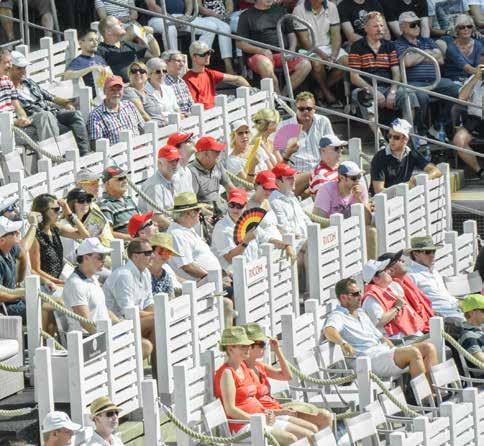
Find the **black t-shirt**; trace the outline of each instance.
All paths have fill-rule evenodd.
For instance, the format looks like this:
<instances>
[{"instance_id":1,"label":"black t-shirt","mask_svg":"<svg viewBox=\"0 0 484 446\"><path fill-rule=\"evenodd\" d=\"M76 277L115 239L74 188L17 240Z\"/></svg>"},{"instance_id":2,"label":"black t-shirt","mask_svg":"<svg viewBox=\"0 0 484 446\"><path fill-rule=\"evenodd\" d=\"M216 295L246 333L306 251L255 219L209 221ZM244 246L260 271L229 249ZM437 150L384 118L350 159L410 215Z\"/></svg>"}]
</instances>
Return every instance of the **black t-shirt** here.
<instances>
[{"instance_id":1,"label":"black t-shirt","mask_svg":"<svg viewBox=\"0 0 484 446\"><path fill-rule=\"evenodd\" d=\"M244 11L241 15L238 23L237 34L243 37L245 37L274 46L279 47L276 28L278 20L288 12L282 7L273 5L270 9L262 10L252 7ZM282 32L284 39L285 48L287 49L289 45L288 38L288 34L294 32L293 23L286 20L282 25Z\"/></svg>"},{"instance_id":2,"label":"black t-shirt","mask_svg":"<svg viewBox=\"0 0 484 446\"><path fill-rule=\"evenodd\" d=\"M372 11L377 11L384 15L383 8L378 0L365 0L363 4L358 4L353 1L355 0L343 0L338 6L338 10L341 23L350 22L355 32L360 35L364 35L363 23L367 14Z\"/></svg>"},{"instance_id":3,"label":"black t-shirt","mask_svg":"<svg viewBox=\"0 0 484 446\"><path fill-rule=\"evenodd\" d=\"M428 6L426 0L411 0L410 4L406 4L403 0L383 0L382 3L386 20L389 22L398 21L400 14L404 12L411 11L415 13L419 18L428 17Z\"/></svg>"},{"instance_id":4,"label":"black t-shirt","mask_svg":"<svg viewBox=\"0 0 484 446\"><path fill-rule=\"evenodd\" d=\"M98 47L97 54L102 57L110 67L114 75L121 76L125 82L129 82L128 71L128 66L132 63L143 57L146 51L146 48L131 42L122 42L120 47L118 47L101 42Z\"/></svg>"},{"instance_id":5,"label":"black t-shirt","mask_svg":"<svg viewBox=\"0 0 484 446\"><path fill-rule=\"evenodd\" d=\"M387 188L400 183L408 182L412 176L415 169L424 170L429 163L420 153L414 150L410 150L400 161L392 155L386 153L386 149L380 149L374 156L371 162L371 184L374 181L384 181L384 187ZM370 185L370 193L374 193L373 188L373 184Z\"/></svg>"},{"instance_id":6,"label":"black t-shirt","mask_svg":"<svg viewBox=\"0 0 484 446\"><path fill-rule=\"evenodd\" d=\"M20 252L20 248L18 245L14 245L10 251L6 254L0 251L0 284L5 287L12 289L16 289L16 260L18 259Z\"/></svg>"}]
</instances>

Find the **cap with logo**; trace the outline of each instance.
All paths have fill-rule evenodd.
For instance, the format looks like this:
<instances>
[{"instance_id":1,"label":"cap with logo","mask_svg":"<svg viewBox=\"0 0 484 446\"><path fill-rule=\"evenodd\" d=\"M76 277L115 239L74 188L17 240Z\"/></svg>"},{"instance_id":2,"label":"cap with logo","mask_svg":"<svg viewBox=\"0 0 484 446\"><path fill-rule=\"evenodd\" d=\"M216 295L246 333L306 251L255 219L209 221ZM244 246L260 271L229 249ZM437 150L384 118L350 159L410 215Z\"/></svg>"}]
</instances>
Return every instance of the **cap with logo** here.
<instances>
[{"instance_id":1,"label":"cap with logo","mask_svg":"<svg viewBox=\"0 0 484 446\"><path fill-rule=\"evenodd\" d=\"M143 214L136 214L131 217L128 223L128 227L127 228L128 232L131 237L136 237L141 227L153 217L154 213L155 212L151 211L150 212Z\"/></svg>"},{"instance_id":2,"label":"cap with logo","mask_svg":"<svg viewBox=\"0 0 484 446\"><path fill-rule=\"evenodd\" d=\"M114 75L107 77L104 84L104 89L110 89L115 86L119 86L124 87L124 83L122 77Z\"/></svg>"},{"instance_id":3,"label":"cap with logo","mask_svg":"<svg viewBox=\"0 0 484 446\"><path fill-rule=\"evenodd\" d=\"M247 192L243 189L239 188L235 188L231 190L230 191L228 195L228 202L230 203L232 202L244 205L246 204L248 200L248 196Z\"/></svg>"},{"instance_id":4,"label":"cap with logo","mask_svg":"<svg viewBox=\"0 0 484 446\"><path fill-rule=\"evenodd\" d=\"M203 136L196 142L195 147L198 153L199 152L214 151L221 152L226 148L225 144L219 142L214 138L211 136Z\"/></svg>"},{"instance_id":5,"label":"cap with logo","mask_svg":"<svg viewBox=\"0 0 484 446\"><path fill-rule=\"evenodd\" d=\"M338 174L340 175L351 176L355 176L360 174L364 172L362 170L355 162L351 161L343 161L338 167Z\"/></svg>"},{"instance_id":6,"label":"cap with logo","mask_svg":"<svg viewBox=\"0 0 484 446\"><path fill-rule=\"evenodd\" d=\"M339 139L337 136L332 134L327 134L329 135L324 135L320 140L318 145L322 148L330 146L331 147L338 147L345 146L349 143L347 141Z\"/></svg>"},{"instance_id":7,"label":"cap with logo","mask_svg":"<svg viewBox=\"0 0 484 446\"><path fill-rule=\"evenodd\" d=\"M399 23L410 23L415 22L420 20L420 18L412 11L406 11L400 14L398 19Z\"/></svg>"},{"instance_id":8,"label":"cap with logo","mask_svg":"<svg viewBox=\"0 0 484 446\"><path fill-rule=\"evenodd\" d=\"M0 237L3 237L4 235L18 231L22 228L23 224L23 221L13 221L3 216L0 216Z\"/></svg>"},{"instance_id":9,"label":"cap with logo","mask_svg":"<svg viewBox=\"0 0 484 446\"><path fill-rule=\"evenodd\" d=\"M287 177L292 177L297 174L297 170L289 166L288 164L284 163L278 163L273 167L272 172L276 177L276 178Z\"/></svg>"},{"instance_id":10,"label":"cap with logo","mask_svg":"<svg viewBox=\"0 0 484 446\"><path fill-rule=\"evenodd\" d=\"M76 253L79 256L86 255L94 253L105 254L111 253L112 249L104 246L97 237L89 237L91 238L84 239L81 243L79 247L77 248Z\"/></svg>"},{"instance_id":11,"label":"cap with logo","mask_svg":"<svg viewBox=\"0 0 484 446\"><path fill-rule=\"evenodd\" d=\"M204 42L199 40L197 41L192 42L189 48L189 52L190 56L197 55L201 55L207 52L213 53L214 51Z\"/></svg>"},{"instance_id":12,"label":"cap with logo","mask_svg":"<svg viewBox=\"0 0 484 446\"><path fill-rule=\"evenodd\" d=\"M90 408L91 415L94 417L108 411L114 411L121 412L121 409L117 406L106 396L103 396L96 399L91 403Z\"/></svg>"},{"instance_id":13,"label":"cap with logo","mask_svg":"<svg viewBox=\"0 0 484 446\"><path fill-rule=\"evenodd\" d=\"M465 297L460 303L460 307L463 313L466 313L477 309L480 310L484 310L484 296L481 294L475 293L477 294L470 294Z\"/></svg>"},{"instance_id":14,"label":"cap with logo","mask_svg":"<svg viewBox=\"0 0 484 446\"><path fill-rule=\"evenodd\" d=\"M372 260L368 260L366 264L363 266L362 273L362 277L364 282L369 283L374 277L377 273L383 271L390 263L389 259L382 261Z\"/></svg>"},{"instance_id":15,"label":"cap with logo","mask_svg":"<svg viewBox=\"0 0 484 446\"><path fill-rule=\"evenodd\" d=\"M182 157L179 151L176 146L170 145L166 145L162 147L161 147L158 152L158 158L162 158L167 160L170 161L178 160Z\"/></svg>"},{"instance_id":16,"label":"cap with logo","mask_svg":"<svg viewBox=\"0 0 484 446\"><path fill-rule=\"evenodd\" d=\"M404 252L404 250L402 249L395 253L387 252L379 256L377 260L380 261L390 260L389 266L395 263L400 260Z\"/></svg>"},{"instance_id":17,"label":"cap with logo","mask_svg":"<svg viewBox=\"0 0 484 446\"><path fill-rule=\"evenodd\" d=\"M24 68L31 64L29 62L27 59L23 54L18 51L12 51L11 54L11 64L17 67Z\"/></svg>"},{"instance_id":18,"label":"cap with logo","mask_svg":"<svg viewBox=\"0 0 484 446\"><path fill-rule=\"evenodd\" d=\"M255 179L255 183L256 185L260 185L265 189L270 190L274 190L278 189L276 182L276 177L274 173L269 170L265 170L258 173Z\"/></svg>"},{"instance_id":19,"label":"cap with logo","mask_svg":"<svg viewBox=\"0 0 484 446\"><path fill-rule=\"evenodd\" d=\"M409 136L409 132L411 131L412 127L410 123L404 119L400 118L398 118L391 122L390 126L392 130L398 133L402 134L407 137Z\"/></svg>"},{"instance_id":20,"label":"cap with logo","mask_svg":"<svg viewBox=\"0 0 484 446\"><path fill-rule=\"evenodd\" d=\"M116 178L126 176L126 172L120 168L115 166L111 166L107 168L106 168L103 173L103 183L105 183L110 180L114 178Z\"/></svg>"},{"instance_id":21,"label":"cap with logo","mask_svg":"<svg viewBox=\"0 0 484 446\"><path fill-rule=\"evenodd\" d=\"M179 146L180 145L186 142L192 138L193 134L194 133L183 133L178 132L171 134L167 141L167 145L169 145L174 146L178 148Z\"/></svg>"},{"instance_id":22,"label":"cap with logo","mask_svg":"<svg viewBox=\"0 0 484 446\"><path fill-rule=\"evenodd\" d=\"M65 428L71 431L78 431L81 427L81 425L74 423L66 413L59 411L52 411L46 415L43 421L42 428L42 433L46 433Z\"/></svg>"}]
</instances>

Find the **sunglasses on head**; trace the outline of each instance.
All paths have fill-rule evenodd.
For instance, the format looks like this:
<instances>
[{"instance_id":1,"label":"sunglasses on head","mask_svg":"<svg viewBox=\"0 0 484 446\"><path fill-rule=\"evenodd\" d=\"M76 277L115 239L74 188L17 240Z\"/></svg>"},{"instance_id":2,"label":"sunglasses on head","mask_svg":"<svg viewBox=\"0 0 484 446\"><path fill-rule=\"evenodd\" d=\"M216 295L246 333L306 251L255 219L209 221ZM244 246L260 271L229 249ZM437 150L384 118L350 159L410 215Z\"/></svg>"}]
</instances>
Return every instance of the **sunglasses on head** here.
<instances>
[{"instance_id":1,"label":"sunglasses on head","mask_svg":"<svg viewBox=\"0 0 484 446\"><path fill-rule=\"evenodd\" d=\"M473 29L474 27L474 25L469 24L467 25L460 25L456 28L460 30L465 29Z\"/></svg>"},{"instance_id":2,"label":"sunglasses on head","mask_svg":"<svg viewBox=\"0 0 484 446\"><path fill-rule=\"evenodd\" d=\"M119 416L119 413L120 412L112 410L114 411L110 411L104 412L104 415L108 418L112 418L114 416Z\"/></svg>"},{"instance_id":3,"label":"sunglasses on head","mask_svg":"<svg viewBox=\"0 0 484 446\"><path fill-rule=\"evenodd\" d=\"M362 177L362 175L361 174L357 174L359 175L351 176L347 175L346 177L353 181L360 181Z\"/></svg>"},{"instance_id":4,"label":"sunglasses on head","mask_svg":"<svg viewBox=\"0 0 484 446\"><path fill-rule=\"evenodd\" d=\"M389 134L388 137L390 140L393 139L397 141L401 139L402 137L402 135L393 134Z\"/></svg>"},{"instance_id":5,"label":"sunglasses on head","mask_svg":"<svg viewBox=\"0 0 484 446\"><path fill-rule=\"evenodd\" d=\"M211 54L211 51L207 51L207 52L200 54L196 54L197 56L202 57L206 57L206 56Z\"/></svg>"},{"instance_id":6,"label":"sunglasses on head","mask_svg":"<svg viewBox=\"0 0 484 446\"><path fill-rule=\"evenodd\" d=\"M297 110L301 112L310 112L314 110L314 107L297 107Z\"/></svg>"},{"instance_id":7,"label":"sunglasses on head","mask_svg":"<svg viewBox=\"0 0 484 446\"><path fill-rule=\"evenodd\" d=\"M134 252L134 254L142 254L147 257L151 256L153 252L152 250L145 250L147 251L142 251Z\"/></svg>"},{"instance_id":8,"label":"sunglasses on head","mask_svg":"<svg viewBox=\"0 0 484 446\"><path fill-rule=\"evenodd\" d=\"M134 68L130 70L130 73L133 74L146 74L147 72L147 71L141 68Z\"/></svg>"},{"instance_id":9,"label":"sunglasses on head","mask_svg":"<svg viewBox=\"0 0 484 446\"><path fill-rule=\"evenodd\" d=\"M409 27L413 29L417 27L420 27L421 26L420 21L414 21L416 22L411 22L409 23Z\"/></svg>"},{"instance_id":10,"label":"sunglasses on head","mask_svg":"<svg viewBox=\"0 0 484 446\"><path fill-rule=\"evenodd\" d=\"M230 202L229 204L228 202L228 207L234 209L242 209L246 206L238 203L232 202Z\"/></svg>"}]
</instances>

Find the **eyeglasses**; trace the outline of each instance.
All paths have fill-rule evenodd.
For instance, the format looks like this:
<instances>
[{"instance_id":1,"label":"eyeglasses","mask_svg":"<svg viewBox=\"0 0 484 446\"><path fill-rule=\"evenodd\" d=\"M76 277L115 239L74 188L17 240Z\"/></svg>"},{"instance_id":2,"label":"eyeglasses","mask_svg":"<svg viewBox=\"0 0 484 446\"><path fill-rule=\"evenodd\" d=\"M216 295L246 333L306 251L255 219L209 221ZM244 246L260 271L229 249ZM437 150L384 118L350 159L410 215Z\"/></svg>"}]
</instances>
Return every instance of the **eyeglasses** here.
<instances>
[{"instance_id":1,"label":"eyeglasses","mask_svg":"<svg viewBox=\"0 0 484 446\"><path fill-rule=\"evenodd\" d=\"M264 348L266 347L266 342L264 341L257 341L252 344L254 346L256 346L263 349Z\"/></svg>"},{"instance_id":2,"label":"eyeglasses","mask_svg":"<svg viewBox=\"0 0 484 446\"><path fill-rule=\"evenodd\" d=\"M141 251L132 253L135 254L142 254L147 257L148 257L152 256L153 252L152 250L149 250L145 251Z\"/></svg>"},{"instance_id":3,"label":"eyeglasses","mask_svg":"<svg viewBox=\"0 0 484 446\"><path fill-rule=\"evenodd\" d=\"M110 418L114 416L119 416L119 412L117 411L108 411L103 414L108 418Z\"/></svg>"},{"instance_id":4,"label":"eyeglasses","mask_svg":"<svg viewBox=\"0 0 484 446\"><path fill-rule=\"evenodd\" d=\"M238 203L230 202L229 204L228 202L228 207L232 209L239 209L239 210L244 208L246 206Z\"/></svg>"},{"instance_id":5,"label":"eyeglasses","mask_svg":"<svg viewBox=\"0 0 484 446\"><path fill-rule=\"evenodd\" d=\"M408 23L410 28L415 29L413 28L419 27L421 26L420 21L414 21L416 22L412 22Z\"/></svg>"},{"instance_id":6,"label":"eyeglasses","mask_svg":"<svg viewBox=\"0 0 484 446\"><path fill-rule=\"evenodd\" d=\"M346 175L346 177L355 182L361 180L362 176L361 174L354 176L350 176Z\"/></svg>"},{"instance_id":7,"label":"eyeglasses","mask_svg":"<svg viewBox=\"0 0 484 446\"><path fill-rule=\"evenodd\" d=\"M76 200L77 203L82 204L91 204L92 200L92 198L90 197L86 197L84 198L80 198Z\"/></svg>"},{"instance_id":8,"label":"eyeglasses","mask_svg":"<svg viewBox=\"0 0 484 446\"><path fill-rule=\"evenodd\" d=\"M149 221L145 223L145 224L140 227L139 231L141 231L147 228L152 226L154 224L152 220L149 220Z\"/></svg>"},{"instance_id":9,"label":"eyeglasses","mask_svg":"<svg viewBox=\"0 0 484 446\"><path fill-rule=\"evenodd\" d=\"M458 30L467 29L473 29L474 27L474 25L469 24L467 25L460 25L456 27Z\"/></svg>"},{"instance_id":10,"label":"eyeglasses","mask_svg":"<svg viewBox=\"0 0 484 446\"><path fill-rule=\"evenodd\" d=\"M167 72L168 71L164 69L162 70L155 70L155 73L158 74L166 74Z\"/></svg>"},{"instance_id":11,"label":"eyeglasses","mask_svg":"<svg viewBox=\"0 0 484 446\"><path fill-rule=\"evenodd\" d=\"M402 137L401 135L391 134L389 134L388 137L390 140L393 139L397 141L401 139Z\"/></svg>"},{"instance_id":12,"label":"eyeglasses","mask_svg":"<svg viewBox=\"0 0 484 446\"><path fill-rule=\"evenodd\" d=\"M59 207L52 207L48 209L55 211L53 212L57 213L60 213L61 208Z\"/></svg>"},{"instance_id":13,"label":"eyeglasses","mask_svg":"<svg viewBox=\"0 0 484 446\"><path fill-rule=\"evenodd\" d=\"M309 112L314 111L315 108L313 107L297 107L297 110L301 112Z\"/></svg>"},{"instance_id":14,"label":"eyeglasses","mask_svg":"<svg viewBox=\"0 0 484 446\"><path fill-rule=\"evenodd\" d=\"M119 177L115 178L117 179L117 181L121 182L127 180L127 177L125 176L121 176L123 177Z\"/></svg>"},{"instance_id":15,"label":"eyeglasses","mask_svg":"<svg viewBox=\"0 0 484 446\"><path fill-rule=\"evenodd\" d=\"M206 56L211 54L211 51L207 51L207 52L200 54L194 54L197 56L202 57L206 57Z\"/></svg>"},{"instance_id":16,"label":"eyeglasses","mask_svg":"<svg viewBox=\"0 0 484 446\"><path fill-rule=\"evenodd\" d=\"M348 296L349 295L353 297L358 297L362 295L362 291L360 290L353 292L348 292Z\"/></svg>"},{"instance_id":17,"label":"eyeglasses","mask_svg":"<svg viewBox=\"0 0 484 446\"><path fill-rule=\"evenodd\" d=\"M147 71L141 68L134 68L130 70L130 73L133 74L146 74L147 72Z\"/></svg>"}]
</instances>

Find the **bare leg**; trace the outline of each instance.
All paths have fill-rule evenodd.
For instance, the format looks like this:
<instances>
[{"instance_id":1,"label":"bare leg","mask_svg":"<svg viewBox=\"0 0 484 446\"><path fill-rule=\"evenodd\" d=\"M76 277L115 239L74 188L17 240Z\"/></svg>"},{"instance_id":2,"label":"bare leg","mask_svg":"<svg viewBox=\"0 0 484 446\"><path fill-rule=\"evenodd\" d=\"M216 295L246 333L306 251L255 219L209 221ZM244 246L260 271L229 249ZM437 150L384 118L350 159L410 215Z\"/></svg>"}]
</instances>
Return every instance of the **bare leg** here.
<instances>
[{"instance_id":1,"label":"bare leg","mask_svg":"<svg viewBox=\"0 0 484 446\"><path fill-rule=\"evenodd\" d=\"M453 140L453 144L459 147L470 149L469 144L472 139L472 135L464 128L460 128L455 135ZM457 154L473 171L477 173L481 168L478 160L476 156L466 153L460 152L460 150Z\"/></svg>"},{"instance_id":2,"label":"bare leg","mask_svg":"<svg viewBox=\"0 0 484 446\"><path fill-rule=\"evenodd\" d=\"M262 78L272 78L274 83L274 89L276 93L280 94L280 89L278 80L275 74L272 62L267 58L260 58L257 63L256 70L257 74Z\"/></svg>"},{"instance_id":3,"label":"bare leg","mask_svg":"<svg viewBox=\"0 0 484 446\"><path fill-rule=\"evenodd\" d=\"M307 59L302 59L296 66L294 71L290 76L293 89L298 88L304 81L311 71L311 64Z\"/></svg>"},{"instance_id":4,"label":"bare leg","mask_svg":"<svg viewBox=\"0 0 484 446\"><path fill-rule=\"evenodd\" d=\"M429 342L419 342L421 343L416 343L412 345L412 346L417 348L420 352L423 358L423 363L424 361L425 369L428 376L431 368L431 367L438 364L437 352L434 345Z\"/></svg>"},{"instance_id":5,"label":"bare leg","mask_svg":"<svg viewBox=\"0 0 484 446\"><path fill-rule=\"evenodd\" d=\"M319 409L318 414L310 414L299 412L297 412L297 417L304 420L308 421L313 424L317 426L318 430L321 430L331 425L333 421L333 417L332 413L324 409Z\"/></svg>"},{"instance_id":6,"label":"bare leg","mask_svg":"<svg viewBox=\"0 0 484 446\"><path fill-rule=\"evenodd\" d=\"M311 172L307 171L309 172L303 172L299 174L296 175L295 182L295 195L297 196L301 196L309 186L309 184L311 177Z\"/></svg>"},{"instance_id":7,"label":"bare leg","mask_svg":"<svg viewBox=\"0 0 484 446\"><path fill-rule=\"evenodd\" d=\"M273 434L280 446L288 446L295 442L297 439L297 437L291 433L288 432L280 429L272 429L271 433Z\"/></svg>"},{"instance_id":8,"label":"bare leg","mask_svg":"<svg viewBox=\"0 0 484 446\"><path fill-rule=\"evenodd\" d=\"M41 18L41 25L47 28L52 29L54 28L54 23L52 13L49 12L49 13L44 14ZM45 36L48 37L52 37L52 33L50 32L45 31Z\"/></svg>"},{"instance_id":9,"label":"bare leg","mask_svg":"<svg viewBox=\"0 0 484 446\"><path fill-rule=\"evenodd\" d=\"M13 41L15 38L14 34L13 21L10 20L2 17L1 19L0 17L0 23L4 30L6 34L8 42L9 41ZM13 14L11 9L5 8L0 8L0 14L6 16L13 17Z\"/></svg>"},{"instance_id":10,"label":"bare leg","mask_svg":"<svg viewBox=\"0 0 484 446\"><path fill-rule=\"evenodd\" d=\"M223 298L224 316L224 324L225 328L227 328L233 326L234 312L234 305L232 300L228 298Z\"/></svg>"},{"instance_id":11,"label":"bare leg","mask_svg":"<svg viewBox=\"0 0 484 446\"><path fill-rule=\"evenodd\" d=\"M292 424L296 425L299 427L304 428L304 429L313 433L316 433L318 430L317 426L314 424L301 418L294 416L289 416L289 420L288 421Z\"/></svg>"},{"instance_id":12,"label":"bare leg","mask_svg":"<svg viewBox=\"0 0 484 446\"><path fill-rule=\"evenodd\" d=\"M401 347L395 350L394 355L394 360L396 365L402 369L409 367L410 374L412 378L417 376L426 372L426 371L422 355L417 347L411 346L406 347Z\"/></svg>"},{"instance_id":13,"label":"bare leg","mask_svg":"<svg viewBox=\"0 0 484 446\"><path fill-rule=\"evenodd\" d=\"M312 74L315 79L318 83L325 100L330 104L336 103L336 99L328 87L327 81L326 70L325 66L323 64L315 62L311 62L312 64Z\"/></svg>"}]
</instances>

